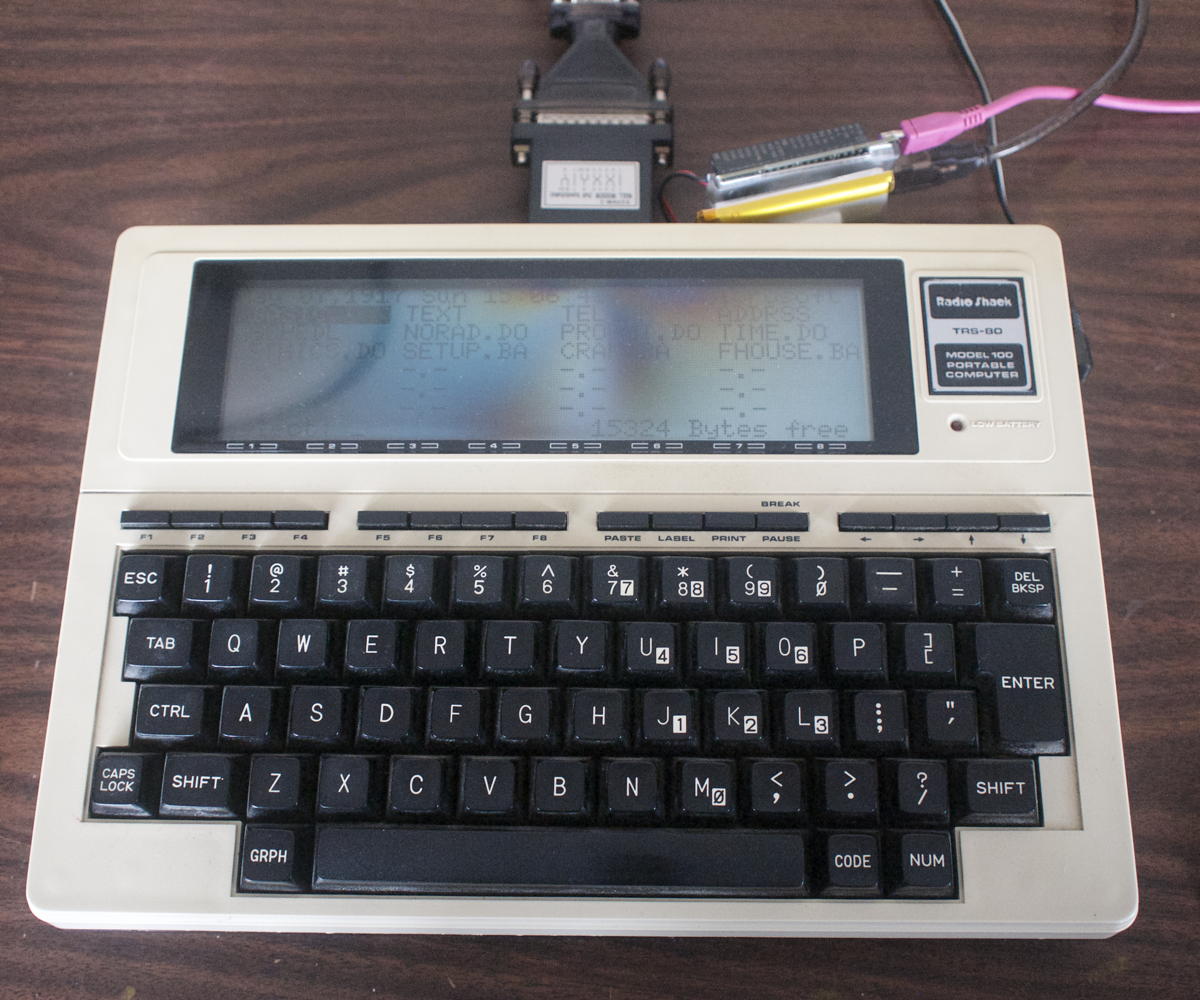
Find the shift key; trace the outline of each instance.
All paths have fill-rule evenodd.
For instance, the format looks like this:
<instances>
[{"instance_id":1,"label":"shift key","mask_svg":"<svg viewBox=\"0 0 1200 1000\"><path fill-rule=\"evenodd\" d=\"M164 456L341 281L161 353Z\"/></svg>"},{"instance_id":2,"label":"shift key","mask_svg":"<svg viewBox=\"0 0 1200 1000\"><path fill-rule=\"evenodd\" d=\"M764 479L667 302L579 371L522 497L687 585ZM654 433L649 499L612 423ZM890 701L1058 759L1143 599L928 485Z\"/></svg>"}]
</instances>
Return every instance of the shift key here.
<instances>
[{"instance_id":1,"label":"shift key","mask_svg":"<svg viewBox=\"0 0 1200 1000\"><path fill-rule=\"evenodd\" d=\"M985 728L990 748L994 752L1024 755L1051 755L1067 753L1067 722L1063 676L1057 629L1051 625L985 623L974 627L974 660L970 665L985 711Z\"/></svg>"}]
</instances>

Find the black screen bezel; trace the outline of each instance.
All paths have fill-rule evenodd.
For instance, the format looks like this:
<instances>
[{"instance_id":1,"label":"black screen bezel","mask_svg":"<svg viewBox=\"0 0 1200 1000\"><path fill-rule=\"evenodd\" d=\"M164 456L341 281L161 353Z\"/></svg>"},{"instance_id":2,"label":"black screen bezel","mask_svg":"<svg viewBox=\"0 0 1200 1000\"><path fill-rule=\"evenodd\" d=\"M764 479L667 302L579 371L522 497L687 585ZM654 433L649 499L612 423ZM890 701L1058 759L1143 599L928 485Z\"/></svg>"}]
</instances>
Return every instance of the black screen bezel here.
<instances>
[{"instance_id":1,"label":"black screen bezel","mask_svg":"<svg viewBox=\"0 0 1200 1000\"><path fill-rule=\"evenodd\" d=\"M171 449L177 453L215 453L560 454L917 454L918 442L904 263L895 259L697 258L633 259L616 257L591 259L454 258L448 259L298 259L197 261L194 266ZM587 278L605 280L674 279L726 281L774 279L862 281L874 438L870 441L747 442L727 441L558 441L422 440L230 441L219 436L231 306L240 283L267 280L530 280Z\"/></svg>"}]
</instances>

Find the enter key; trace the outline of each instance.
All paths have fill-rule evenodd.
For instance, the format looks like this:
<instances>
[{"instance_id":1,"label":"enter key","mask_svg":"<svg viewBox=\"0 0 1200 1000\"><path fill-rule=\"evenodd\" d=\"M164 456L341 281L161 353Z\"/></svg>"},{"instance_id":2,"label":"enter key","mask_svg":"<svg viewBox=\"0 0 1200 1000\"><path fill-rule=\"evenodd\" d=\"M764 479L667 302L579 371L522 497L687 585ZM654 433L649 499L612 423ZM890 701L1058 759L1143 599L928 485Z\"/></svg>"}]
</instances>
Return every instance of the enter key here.
<instances>
[{"instance_id":1,"label":"enter key","mask_svg":"<svg viewBox=\"0 0 1200 1000\"><path fill-rule=\"evenodd\" d=\"M1067 720L1062 667L1057 629L1052 625L986 623L974 627L974 658L969 666L980 693L985 715L985 727L991 751L1021 755L1058 755L1067 753Z\"/></svg>"}]
</instances>

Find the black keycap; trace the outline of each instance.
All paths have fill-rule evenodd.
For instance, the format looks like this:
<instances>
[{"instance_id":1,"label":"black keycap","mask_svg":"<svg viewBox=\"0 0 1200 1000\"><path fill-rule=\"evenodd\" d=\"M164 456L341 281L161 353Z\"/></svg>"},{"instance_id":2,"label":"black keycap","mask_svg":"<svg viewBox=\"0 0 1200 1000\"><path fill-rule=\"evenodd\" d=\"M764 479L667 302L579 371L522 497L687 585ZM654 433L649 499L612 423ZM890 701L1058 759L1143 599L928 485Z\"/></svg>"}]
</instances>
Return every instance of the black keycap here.
<instances>
[{"instance_id":1,"label":"black keycap","mask_svg":"<svg viewBox=\"0 0 1200 1000\"><path fill-rule=\"evenodd\" d=\"M409 526L409 511L360 510L357 514L356 526L359 531L380 531L407 530Z\"/></svg>"},{"instance_id":2,"label":"black keycap","mask_svg":"<svg viewBox=\"0 0 1200 1000\"><path fill-rule=\"evenodd\" d=\"M620 689L589 689L581 688L568 691L567 726L567 747L574 750L621 749L629 747L629 711L628 692Z\"/></svg>"},{"instance_id":3,"label":"black keycap","mask_svg":"<svg viewBox=\"0 0 1200 1000\"><path fill-rule=\"evenodd\" d=\"M692 678L700 684L731 685L745 683L748 678L749 659L746 626L739 623L717 622L699 622L689 624L689 648Z\"/></svg>"},{"instance_id":4,"label":"black keycap","mask_svg":"<svg viewBox=\"0 0 1200 1000\"><path fill-rule=\"evenodd\" d=\"M160 616L173 614L179 610L181 558L171 556L134 553L121 555L116 578L114 609L116 615L139 615Z\"/></svg>"},{"instance_id":5,"label":"black keycap","mask_svg":"<svg viewBox=\"0 0 1200 1000\"><path fill-rule=\"evenodd\" d=\"M636 622L619 625L621 657L621 677L627 684L675 683L681 675L675 625L663 622Z\"/></svg>"},{"instance_id":6,"label":"black keycap","mask_svg":"<svg viewBox=\"0 0 1200 1000\"><path fill-rule=\"evenodd\" d=\"M970 672L981 694L988 745L994 752L1035 755L1063 754L1067 749L1067 722L1062 668L1057 632L1054 626L984 623L974 628L974 658Z\"/></svg>"},{"instance_id":7,"label":"black keycap","mask_svg":"<svg viewBox=\"0 0 1200 1000\"><path fill-rule=\"evenodd\" d=\"M554 555L544 556L526 555L518 560L518 612L532 616L573 616L577 614L579 599L577 581L576 559L570 557Z\"/></svg>"},{"instance_id":8,"label":"black keycap","mask_svg":"<svg viewBox=\"0 0 1200 1000\"><path fill-rule=\"evenodd\" d=\"M120 525L122 529L164 529L170 527L170 512L165 510L150 510L140 509L122 511L120 517Z\"/></svg>"},{"instance_id":9,"label":"black keycap","mask_svg":"<svg viewBox=\"0 0 1200 1000\"><path fill-rule=\"evenodd\" d=\"M518 530L545 531L566 531L568 526L568 512L544 511L517 511L513 515L514 528Z\"/></svg>"},{"instance_id":10,"label":"black keycap","mask_svg":"<svg viewBox=\"0 0 1200 1000\"><path fill-rule=\"evenodd\" d=\"M375 613L378 607L376 576L376 561L372 556L344 555L322 555L318 561L316 585L315 606L318 614L344 617L360 616Z\"/></svg>"},{"instance_id":11,"label":"black keycap","mask_svg":"<svg viewBox=\"0 0 1200 1000\"><path fill-rule=\"evenodd\" d=\"M1051 528L1051 519L1049 514L1000 514L999 519L999 530L1003 532L1024 533L1035 533L1048 532Z\"/></svg>"},{"instance_id":12,"label":"black keycap","mask_svg":"<svg viewBox=\"0 0 1200 1000\"><path fill-rule=\"evenodd\" d=\"M877 623L857 623L835 623L830 627L831 641L831 677L838 683L853 685L869 685L885 683L887 678L884 626Z\"/></svg>"},{"instance_id":13,"label":"black keycap","mask_svg":"<svg viewBox=\"0 0 1200 1000\"><path fill-rule=\"evenodd\" d=\"M227 686L222 693L218 738L223 747L232 750L262 750L283 742L284 732L279 718L284 692L280 687Z\"/></svg>"},{"instance_id":14,"label":"black keycap","mask_svg":"<svg viewBox=\"0 0 1200 1000\"><path fill-rule=\"evenodd\" d=\"M521 812L519 781L519 759L509 757L463 757L460 762L459 814L462 819L513 820L518 818Z\"/></svg>"},{"instance_id":15,"label":"black keycap","mask_svg":"<svg viewBox=\"0 0 1200 1000\"><path fill-rule=\"evenodd\" d=\"M445 614L446 600L445 560L441 557L425 555L395 555L386 558L382 603L384 614L407 618L434 617Z\"/></svg>"},{"instance_id":16,"label":"black keycap","mask_svg":"<svg viewBox=\"0 0 1200 1000\"><path fill-rule=\"evenodd\" d=\"M335 643L331 621L316 619L288 619L279 623L276 652L276 676L294 683L301 680L320 681L336 679Z\"/></svg>"},{"instance_id":17,"label":"black keycap","mask_svg":"<svg viewBox=\"0 0 1200 1000\"><path fill-rule=\"evenodd\" d=\"M1039 825L1037 763L1031 759L966 759L952 762L952 775L956 820L960 825Z\"/></svg>"},{"instance_id":18,"label":"black keycap","mask_svg":"<svg viewBox=\"0 0 1200 1000\"><path fill-rule=\"evenodd\" d=\"M956 895L954 849L951 834L943 831L894 833L889 839L890 895L902 898L952 898Z\"/></svg>"},{"instance_id":19,"label":"black keycap","mask_svg":"<svg viewBox=\"0 0 1200 1000\"><path fill-rule=\"evenodd\" d=\"M481 659L481 671L483 679L494 682L535 682L542 678L544 672L540 648L540 627L537 623L526 621L488 621L482 624Z\"/></svg>"},{"instance_id":20,"label":"black keycap","mask_svg":"<svg viewBox=\"0 0 1200 1000\"><path fill-rule=\"evenodd\" d=\"M311 558L291 555L256 555L252 561L248 608L252 615L260 614L275 617L308 613L311 607Z\"/></svg>"},{"instance_id":21,"label":"black keycap","mask_svg":"<svg viewBox=\"0 0 1200 1000\"><path fill-rule=\"evenodd\" d=\"M877 512L847 512L838 515L839 532L889 532L893 530L894 523L892 514Z\"/></svg>"},{"instance_id":22,"label":"black keycap","mask_svg":"<svg viewBox=\"0 0 1200 1000\"><path fill-rule=\"evenodd\" d=\"M917 534L923 534L933 532L945 532L947 528L947 519L945 514L931 513L895 513L893 517L893 531Z\"/></svg>"},{"instance_id":23,"label":"black keycap","mask_svg":"<svg viewBox=\"0 0 1200 1000\"><path fill-rule=\"evenodd\" d=\"M665 802L663 790L662 762L652 758L611 758L602 761L601 794L601 818L613 824L645 823L660 822L665 816Z\"/></svg>"},{"instance_id":24,"label":"black keycap","mask_svg":"<svg viewBox=\"0 0 1200 1000\"><path fill-rule=\"evenodd\" d=\"M953 513L947 515L947 530L951 532L993 532L998 530L999 522L997 514L979 513Z\"/></svg>"},{"instance_id":25,"label":"black keycap","mask_svg":"<svg viewBox=\"0 0 1200 1000\"><path fill-rule=\"evenodd\" d=\"M125 750L99 752L94 763L90 799L92 816L120 818L144 818L153 816L157 809L161 785L162 755Z\"/></svg>"},{"instance_id":26,"label":"black keycap","mask_svg":"<svg viewBox=\"0 0 1200 1000\"><path fill-rule=\"evenodd\" d=\"M788 607L789 613L805 619L831 619L848 618L850 613L849 576L847 559L832 557L806 557L789 560L791 591Z\"/></svg>"},{"instance_id":27,"label":"black keycap","mask_svg":"<svg viewBox=\"0 0 1200 1000\"><path fill-rule=\"evenodd\" d=\"M721 617L750 618L779 616L781 607L779 562L776 558L754 556L750 557L726 557L719 560L719 573L721 592L718 613Z\"/></svg>"},{"instance_id":28,"label":"black keycap","mask_svg":"<svg viewBox=\"0 0 1200 1000\"><path fill-rule=\"evenodd\" d=\"M970 754L979 751L979 738L975 692L950 689L934 691L918 691L913 693L913 730L916 744L921 751L933 754Z\"/></svg>"},{"instance_id":29,"label":"black keycap","mask_svg":"<svg viewBox=\"0 0 1200 1000\"><path fill-rule=\"evenodd\" d=\"M704 617L710 615L715 604L713 589L713 564L711 559L697 557L673 556L656 558L654 562L655 604L656 613L665 617L678 618Z\"/></svg>"},{"instance_id":30,"label":"black keycap","mask_svg":"<svg viewBox=\"0 0 1200 1000\"><path fill-rule=\"evenodd\" d=\"M981 617L983 612L983 593L982 568L979 560L967 558L937 558L920 561L926 611L931 615L940 618L960 619Z\"/></svg>"},{"instance_id":31,"label":"black keycap","mask_svg":"<svg viewBox=\"0 0 1200 1000\"><path fill-rule=\"evenodd\" d=\"M221 515L219 511L211 511L195 510L185 511L170 511L170 527L175 528L202 529L216 529L220 527Z\"/></svg>"},{"instance_id":32,"label":"black keycap","mask_svg":"<svg viewBox=\"0 0 1200 1000\"><path fill-rule=\"evenodd\" d=\"M699 744L699 718L697 708L697 695L695 691L683 689L652 689L640 692L639 701L640 742L644 746L679 752L694 750Z\"/></svg>"},{"instance_id":33,"label":"black keycap","mask_svg":"<svg viewBox=\"0 0 1200 1000\"><path fill-rule=\"evenodd\" d=\"M772 824L801 824L806 814L806 803L804 771L800 762L789 760L762 759L745 762L743 787L749 787L749 801L746 807L747 817L753 821Z\"/></svg>"},{"instance_id":34,"label":"black keycap","mask_svg":"<svg viewBox=\"0 0 1200 1000\"><path fill-rule=\"evenodd\" d=\"M465 555L452 557L451 582L451 613L467 615L502 615L510 610L511 603L508 586L509 560L505 557L481 555Z\"/></svg>"},{"instance_id":35,"label":"black keycap","mask_svg":"<svg viewBox=\"0 0 1200 1000\"><path fill-rule=\"evenodd\" d=\"M346 624L343 667L347 677L357 680L383 682L399 680L401 676L402 634L403 625L393 620L355 620Z\"/></svg>"},{"instance_id":36,"label":"black keycap","mask_svg":"<svg viewBox=\"0 0 1200 1000\"><path fill-rule=\"evenodd\" d=\"M842 898L871 897L882 895L883 869L878 836L873 833L860 833L838 832L829 834L825 839L824 864L824 888L821 895Z\"/></svg>"},{"instance_id":37,"label":"black keycap","mask_svg":"<svg viewBox=\"0 0 1200 1000\"><path fill-rule=\"evenodd\" d=\"M596 524L598 531L644 531L650 528L650 513L614 511L607 511L597 513Z\"/></svg>"},{"instance_id":38,"label":"black keycap","mask_svg":"<svg viewBox=\"0 0 1200 1000\"><path fill-rule=\"evenodd\" d=\"M867 690L855 692L848 696L851 701L851 725L854 749L867 755L898 754L908 752L908 728L905 693L898 691Z\"/></svg>"},{"instance_id":39,"label":"black keycap","mask_svg":"<svg viewBox=\"0 0 1200 1000\"><path fill-rule=\"evenodd\" d=\"M387 803L388 819L441 818L449 816L453 806L452 802L451 758L432 756L396 756L391 758Z\"/></svg>"},{"instance_id":40,"label":"black keycap","mask_svg":"<svg viewBox=\"0 0 1200 1000\"><path fill-rule=\"evenodd\" d=\"M461 527L462 517L461 512L441 511L414 511L409 514L409 527L418 530L453 530Z\"/></svg>"},{"instance_id":41,"label":"black keycap","mask_svg":"<svg viewBox=\"0 0 1200 1000\"><path fill-rule=\"evenodd\" d=\"M266 680L270 676L276 639L273 622L257 619L218 619L211 624L208 648L208 674L210 679L227 683L256 683Z\"/></svg>"},{"instance_id":42,"label":"black keycap","mask_svg":"<svg viewBox=\"0 0 1200 1000\"><path fill-rule=\"evenodd\" d=\"M202 630L199 623L187 620L135 618L129 621L122 678L128 681L150 681L183 682L203 679L204 666L201 639Z\"/></svg>"},{"instance_id":43,"label":"black keycap","mask_svg":"<svg viewBox=\"0 0 1200 1000\"><path fill-rule=\"evenodd\" d=\"M797 897L807 895L805 839L801 831L545 827L516 831L506 829L345 825L326 825L317 828L312 887L318 892L379 892L468 894L511 893L513 886L527 886L542 895L664 896L752 896Z\"/></svg>"},{"instance_id":44,"label":"black keycap","mask_svg":"<svg viewBox=\"0 0 1200 1000\"><path fill-rule=\"evenodd\" d=\"M183 613L212 616L224 615L237 616L244 613L246 604L246 581L248 562L244 557L213 554L194 554L187 557L183 583L181 606Z\"/></svg>"},{"instance_id":45,"label":"black keycap","mask_svg":"<svg viewBox=\"0 0 1200 1000\"><path fill-rule=\"evenodd\" d=\"M216 694L215 689L201 686L141 684L139 688L133 728L134 742L169 747L190 747L203 746L211 741L213 705Z\"/></svg>"},{"instance_id":46,"label":"black keycap","mask_svg":"<svg viewBox=\"0 0 1200 1000\"><path fill-rule=\"evenodd\" d=\"M764 512L756 515L756 529L761 532L807 532L809 528L809 515L804 512Z\"/></svg>"},{"instance_id":47,"label":"black keycap","mask_svg":"<svg viewBox=\"0 0 1200 1000\"><path fill-rule=\"evenodd\" d=\"M392 686L371 686L360 689L356 743L360 746L370 748L397 748L419 743L421 731L417 719L417 710L418 689Z\"/></svg>"},{"instance_id":48,"label":"black keycap","mask_svg":"<svg viewBox=\"0 0 1200 1000\"><path fill-rule=\"evenodd\" d=\"M812 624L791 622L771 622L758 625L758 657L760 682L768 685L797 686L817 683L819 675L819 652L817 646L815 628Z\"/></svg>"},{"instance_id":49,"label":"black keycap","mask_svg":"<svg viewBox=\"0 0 1200 1000\"><path fill-rule=\"evenodd\" d=\"M250 758L246 805L246 819L272 822L301 822L311 817L313 802L313 759L307 756L259 754Z\"/></svg>"},{"instance_id":50,"label":"black keycap","mask_svg":"<svg viewBox=\"0 0 1200 1000\"><path fill-rule=\"evenodd\" d=\"M1049 562L1044 559L1020 558L1016 559L988 559L986 565L988 581L989 605L992 615L1002 619L1020 621L1052 621L1054 617L1053 581Z\"/></svg>"},{"instance_id":51,"label":"black keycap","mask_svg":"<svg viewBox=\"0 0 1200 1000\"><path fill-rule=\"evenodd\" d=\"M609 627L606 623L593 621L557 621L552 626L552 642L553 668L556 679L570 683L603 684L614 674L609 641Z\"/></svg>"},{"instance_id":52,"label":"black keycap","mask_svg":"<svg viewBox=\"0 0 1200 1000\"><path fill-rule=\"evenodd\" d=\"M857 595L856 606L866 617L914 617L917 612L917 591L914 560L908 558L892 557L872 557L854 560L855 580Z\"/></svg>"},{"instance_id":53,"label":"black keycap","mask_svg":"<svg viewBox=\"0 0 1200 1000\"><path fill-rule=\"evenodd\" d=\"M891 792L889 800L889 813L894 824L904 826L947 826L950 820L950 799L947 766L945 761L905 759L885 762Z\"/></svg>"},{"instance_id":54,"label":"black keycap","mask_svg":"<svg viewBox=\"0 0 1200 1000\"><path fill-rule=\"evenodd\" d=\"M487 689L458 687L460 688L434 688L429 693L426 720L426 739L430 746L453 748L478 748L486 745L488 732L485 722L486 697L488 693Z\"/></svg>"},{"instance_id":55,"label":"black keycap","mask_svg":"<svg viewBox=\"0 0 1200 1000\"><path fill-rule=\"evenodd\" d=\"M326 755L320 761L316 795L315 813L318 820L357 819L370 819L381 811L382 802L374 784L373 758L364 756Z\"/></svg>"},{"instance_id":56,"label":"black keycap","mask_svg":"<svg viewBox=\"0 0 1200 1000\"><path fill-rule=\"evenodd\" d=\"M413 653L413 672L416 679L438 682L449 682L465 680L468 673L467 634L467 624L460 620L422 621L417 623L414 630Z\"/></svg>"},{"instance_id":57,"label":"black keycap","mask_svg":"<svg viewBox=\"0 0 1200 1000\"><path fill-rule=\"evenodd\" d=\"M289 827L247 826L243 832L239 881L239 890L245 892L301 892L307 890L311 862L309 852L307 831Z\"/></svg>"},{"instance_id":58,"label":"black keycap","mask_svg":"<svg viewBox=\"0 0 1200 1000\"><path fill-rule=\"evenodd\" d=\"M743 532L754 531L756 524L755 514L748 512L710 512L703 515L703 525L706 530L716 532Z\"/></svg>"},{"instance_id":59,"label":"black keycap","mask_svg":"<svg viewBox=\"0 0 1200 1000\"><path fill-rule=\"evenodd\" d=\"M513 529L513 516L512 512L490 511L468 511L461 514L461 527L467 530L486 531L509 530Z\"/></svg>"},{"instance_id":60,"label":"black keycap","mask_svg":"<svg viewBox=\"0 0 1200 1000\"><path fill-rule=\"evenodd\" d=\"M675 804L677 816L685 820L711 820L732 821L737 815L737 795L735 765L733 761L709 759L685 759L676 762L675 786L677 791Z\"/></svg>"},{"instance_id":61,"label":"black keycap","mask_svg":"<svg viewBox=\"0 0 1200 1000\"><path fill-rule=\"evenodd\" d=\"M707 695L707 715L708 723L706 730L710 746L717 750L761 751L766 748L768 741L767 706L765 692L741 690L716 692Z\"/></svg>"},{"instance_id":62,"label":"black keycap","mask_svg":"<svg viewBox=\"0 0 1200 1000\"><path fill-rule=\"evenodd\" d=\"M210 753L169 753L165 756L159 815L166 818L208 819L236 819L241 817L246 796L244 766L245 758L237 755Z\"/></svg>"},{"instance_id":63,"label":"black keycap","mask_svg":"<svg viewBox=\"0 0 1200 1000\"><path fill-rule=\"evenodd\" d=\"M557 731L555 707L555 690L547 688L503 688L498 691L496 713L496 745L524 748L551 748L557 744Z\"/></svg>"},{"instance_id":64,"label":"black keycap","mask_svg":"<svg viewBox=\"0 0 1200 1000\"><path fill-rule=\"evenodd\" d=\"M832 825L873 825L877 823L879 814L878 775L876 762L872 760L850 759L834 759L816 761L817 784L821 794L820 809L823 820Z\"/></svg>"},{"instance_id":65,"label":"black keycap","mask_svg":"<svg viewBox=\"0 0 1200 1000\"><path fill-rule=\"evenodd\" d=\"M694 532L702 530L703 526L703 514L698 512L659 512L651 514L651 528L657 531Z\"/></svg>"},{"instance_id":66,"label":"black keycap","mask_svg":"<svg viewBox=\"0 0 1200 1000\"><path fill-rule=\"evenodd\" d=\"M785 745L792 748L814 752L825 752L836 751L840 745L839 717L836 692L827 690L788 691L782 696L781 715L776 729L777 739L781 738Z\"/></svg>"},{"instance_id":67,"label":"black keycap","mask_svg":"<svg viewBox=\"0 0 1200 1000\"><path fill-rule=\"evenodd\" d=\"M636 617L645 613L646 608L644 560L640 557L616 555L612 556L592 556L585 559L585 605L591 612L604 617Z\"/></svg>"},{"instance_id":68,"label":"black keycap","mask_svg":"<svg viewBox=\"0 0 1200 1000\"><path fill-rule=\"evenodd\" d=\"M928 623L911 623L896 627L898 639L895 662L895 674L898 682L904 684L933 686L942 685L953 685L957 680L954 626L948 624Z\"/></svg>"},{"instance_id":69,"label":"black keycap","mask_svg":"<svg viewBox=\"0 0 1200 1000\"><path fill-rule=\"evenodd\" d=\"M593 794L591 786L591 761L579 758L542 758L533 760L530 781L530 814L533 819L551 821L584 821L591 817L593 810Z\"/></svg>"},{"instance_id":70,"label":"black keycap","mask_svg":"<svg viewBox=\"0 0 1200 1000\"><path fill-rule=\"evenodd\" d=\"M287 740L289 746L317 749L335 749L348 745L352 732L350 722L351 688L303 685L292 688Z\"/></svg>"},{"instance_id":71,"label":"black keycap","mask_svg":"<svg viewBox=\"0 0 1200 1000\"><path fill-rule=\"evenodd\" d=\"M275 529L298 531L317 530L327 530L329 515L327 511L313 510L281 510L272 512L272 524Z\"/></svg>"}]
</instances>

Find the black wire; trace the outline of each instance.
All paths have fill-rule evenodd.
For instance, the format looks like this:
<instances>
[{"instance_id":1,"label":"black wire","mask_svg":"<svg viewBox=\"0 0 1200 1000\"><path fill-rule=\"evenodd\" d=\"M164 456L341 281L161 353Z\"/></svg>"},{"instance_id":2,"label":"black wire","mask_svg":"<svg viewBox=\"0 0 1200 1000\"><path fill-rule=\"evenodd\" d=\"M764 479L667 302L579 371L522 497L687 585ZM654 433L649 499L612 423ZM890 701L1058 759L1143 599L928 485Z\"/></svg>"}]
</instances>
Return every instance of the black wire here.
<instances>
[{"instance_id":1,"label":"black wire","mask_svg":"<svg viewBox=\"0 0 1200 1000\"><path fill-rule=\"evenodd\" d=\"M676 170L669 174L660 182L657 193L657 198L661 212L668 222L677 222L678 220L670 204L666 198L666 188L670 182L679 178L688 178L703 188L707 188L707 182L692 170Z\"/></svg>"},{"instance_id":2,"label":"black wire","mask_svg":"<svg viewBox=\"0 0 1200 1000\"><path fill-rule=\"evenodd\" d=\"M935 5L949 29L955 44L975 81L983 104L990 103L992 99L989 87L955 16L946 0L934 0ZM994 190L1002 212L1009 223L1015 224L1015 220L1008 201L1003 165L1000 159L992 159L990 165ZM998 145L998 140L995 117L986 122L989 147L993 148Z\"/></svg>"},{"instance_id":3,"label":"black wire","mask_svg":"<svg viewBox=\"0 0 1200 1000\"><path fill-rule=\"evenodd\" d=\"M1116 60L1103 75L1057 113L1013 139L1003 146L992 146L989 150L989 158L994 161L1020 151L1035 143L1072 120L1093 104L1096 98L1106 91L1121 75L1137 55L1147 30L1149 17L1149 0L1134 0L1135 5L1134 20L1126 45Z\"/></svg>"}]
</instances>

